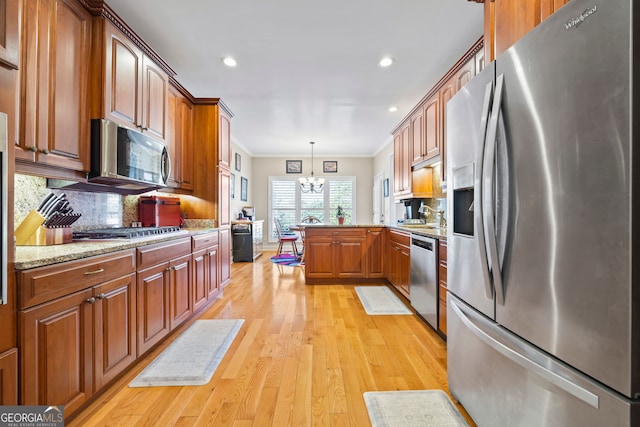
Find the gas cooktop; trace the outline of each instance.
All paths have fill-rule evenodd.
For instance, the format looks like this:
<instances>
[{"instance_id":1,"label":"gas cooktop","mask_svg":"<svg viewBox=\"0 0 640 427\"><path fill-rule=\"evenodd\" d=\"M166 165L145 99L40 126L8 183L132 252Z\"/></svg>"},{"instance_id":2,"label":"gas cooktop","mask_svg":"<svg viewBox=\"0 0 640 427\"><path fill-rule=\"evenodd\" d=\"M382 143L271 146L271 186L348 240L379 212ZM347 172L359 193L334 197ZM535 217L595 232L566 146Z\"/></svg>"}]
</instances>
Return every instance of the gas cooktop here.
<instances>
[{"instance_id":1,"label":"gas cooktop","mask_svg":"<svg viewBox=\"0 0 640 427\"><path fill-rule=\"evenodd\" d=\"M162 235L173 233L186 233L186 230L181 230L179 226L167 226L165 227L136 227L108 228L80 231L73 232L73 239L80 240L94 240L117 239L134 239L138 238Z\"/></svg>"}]
</instances>

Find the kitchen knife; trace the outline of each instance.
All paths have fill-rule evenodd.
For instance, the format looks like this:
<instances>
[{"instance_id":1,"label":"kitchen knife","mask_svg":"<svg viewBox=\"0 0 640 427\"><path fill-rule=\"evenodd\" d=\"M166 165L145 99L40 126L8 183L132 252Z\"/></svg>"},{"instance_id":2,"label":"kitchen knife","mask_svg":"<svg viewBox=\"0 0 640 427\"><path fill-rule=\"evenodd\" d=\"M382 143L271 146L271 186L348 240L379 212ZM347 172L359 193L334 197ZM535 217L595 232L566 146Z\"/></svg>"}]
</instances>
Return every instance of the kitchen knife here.
<instances>
[{"instance_id":1,"label":"kitchen knife","mask_svg":"<svg viewBox=\"0 0 640 427\"><path fill-rule=\"evenodd\" d=\"M44 217L46 213L51 207L55 202L57 198L58 197L52 194L54 193L50 193L53 195L48 200L43 206L41 210L39 211Z\"/></svg>"},{"instance_id":2,"label":"kitchen knife","mask_svg":"<svg viewBox=\"0 0 640 427\"><path fill-rule=\"evenodd\" d=\"M42 213L46 204L55 196L52 192L49 192L41 202L38 207L37 210L39 213Z\"/></svg>"}]
</instances>

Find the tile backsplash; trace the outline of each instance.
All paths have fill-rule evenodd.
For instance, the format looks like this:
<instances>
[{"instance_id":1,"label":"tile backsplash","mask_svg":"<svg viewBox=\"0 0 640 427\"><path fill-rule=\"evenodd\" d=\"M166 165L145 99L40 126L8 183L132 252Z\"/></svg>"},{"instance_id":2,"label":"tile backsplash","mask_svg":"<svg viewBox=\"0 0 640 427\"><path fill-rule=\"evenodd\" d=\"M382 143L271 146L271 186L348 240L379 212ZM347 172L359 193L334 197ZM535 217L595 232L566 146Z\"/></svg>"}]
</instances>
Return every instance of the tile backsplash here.
<instances>
[{"instance_id":1,"label":"tile backsplash","mask_svg":"<svg viewBox=\"0 0 640 427\"><path fill-rule=\"evenodd\" d=\"M19 174L15 174L14 219L14 226L17 227L31 210L36 209L44 197L50 192L57 194L65 193L74 211L82 214L81 218L71 228L78 230L100 227L116 227L127 225L137 220L137 196L125 196L109 193L93 193L73 191L65 191L46 188L46 178Z\"/></svg>"}]
</instances>

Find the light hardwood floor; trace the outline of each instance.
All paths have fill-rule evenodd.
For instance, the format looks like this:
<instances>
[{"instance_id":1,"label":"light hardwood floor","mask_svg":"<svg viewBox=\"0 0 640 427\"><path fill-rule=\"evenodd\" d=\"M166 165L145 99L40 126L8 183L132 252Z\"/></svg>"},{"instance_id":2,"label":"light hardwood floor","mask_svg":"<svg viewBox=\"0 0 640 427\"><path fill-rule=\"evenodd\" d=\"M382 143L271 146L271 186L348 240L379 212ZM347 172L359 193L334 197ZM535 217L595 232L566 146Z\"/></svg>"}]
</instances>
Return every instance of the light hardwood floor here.
<instances>
[{"instance_id":1,"label":"light hardwood floor","mask_svg":"<svg viewBox=\"0 0 640 427\"><path fill-rule=\"evenodd\" d=\"M305 285L303 268L277 266L269 262L270 252L266 252L254 263L237 263L232 265L232 280L221 297L198 318L244 318L245 323L209 383L205 386L130 388L126 385L170 343L171 339L161 344L71 421L66 426L297 426L370 426L363 395L365 391L439 389L447 391L445 342L430 328L415 316L370 316L365 313L352 285Z\"/></svg>"}]
</instances>

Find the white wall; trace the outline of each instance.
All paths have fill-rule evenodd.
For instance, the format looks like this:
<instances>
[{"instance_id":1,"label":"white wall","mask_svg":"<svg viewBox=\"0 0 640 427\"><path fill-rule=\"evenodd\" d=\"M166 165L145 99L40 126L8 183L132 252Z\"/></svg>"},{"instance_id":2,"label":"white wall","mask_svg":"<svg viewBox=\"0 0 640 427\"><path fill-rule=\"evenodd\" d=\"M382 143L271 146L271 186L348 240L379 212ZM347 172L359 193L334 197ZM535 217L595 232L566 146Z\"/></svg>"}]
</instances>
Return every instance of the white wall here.
<instances>
[{"instance_id":1,"label":"white wall","mask_svg":"<svg viewBox=\"0 0 640 427\"><path fill-rule=\"evenodd\" d=\"M384 223L388 225L395 224L399 213L399 211L401 216L401 209L398 204L395 204L393 194L393 170L390 163L390 160L393 153L393 140L391 140L384 148L377 153L373 160L374 176L381 172L384 174L384 179L389 178L389 196L383 199L384 207Z\"/></svg>"},{"instance_id":2,"label":"white wall","mask_svg":"<svg viewBox=\"0 0 640 427\"><path fill-rule=\"evenodd\" d=\"M326 175L335 176L356 176L356 211L355 224L370 224L372 220L372 193L374 170L372 157L314 157L314 173L317 178L323 176L322 169L323 160L338 161L338 172ZM292 176L286 174L286 160L303 160L303 174L295 177L307 176L311 170L311 159L299 156L293 157L256 157L252 158L253 170L253 178L251 183L253 199L258 219L268 220L268 210L269 206L268 193L268 176ZM266 222L264 230L268 229Z\"/></svg>"},{"instance_id":3,"label":"white wall","mask_svg":"<svg viewBox=\"0 0 640 427\"><path fill-rule=\"evenodd\" d=\"M239 212L241 214L243 206L254 206L253 198L255 181L253 178L253 160L247 152L237 145L233 143L231 144L232 152L231 167L232 179L235 183L234 190L234 196L231 200L230 206L231 216L232 220L237 218ZM247 178L248 182L247 201L241 201L241 177ZM236 168L236 154L240 154L240 172Z\"/></svg>"}]
</instances>

